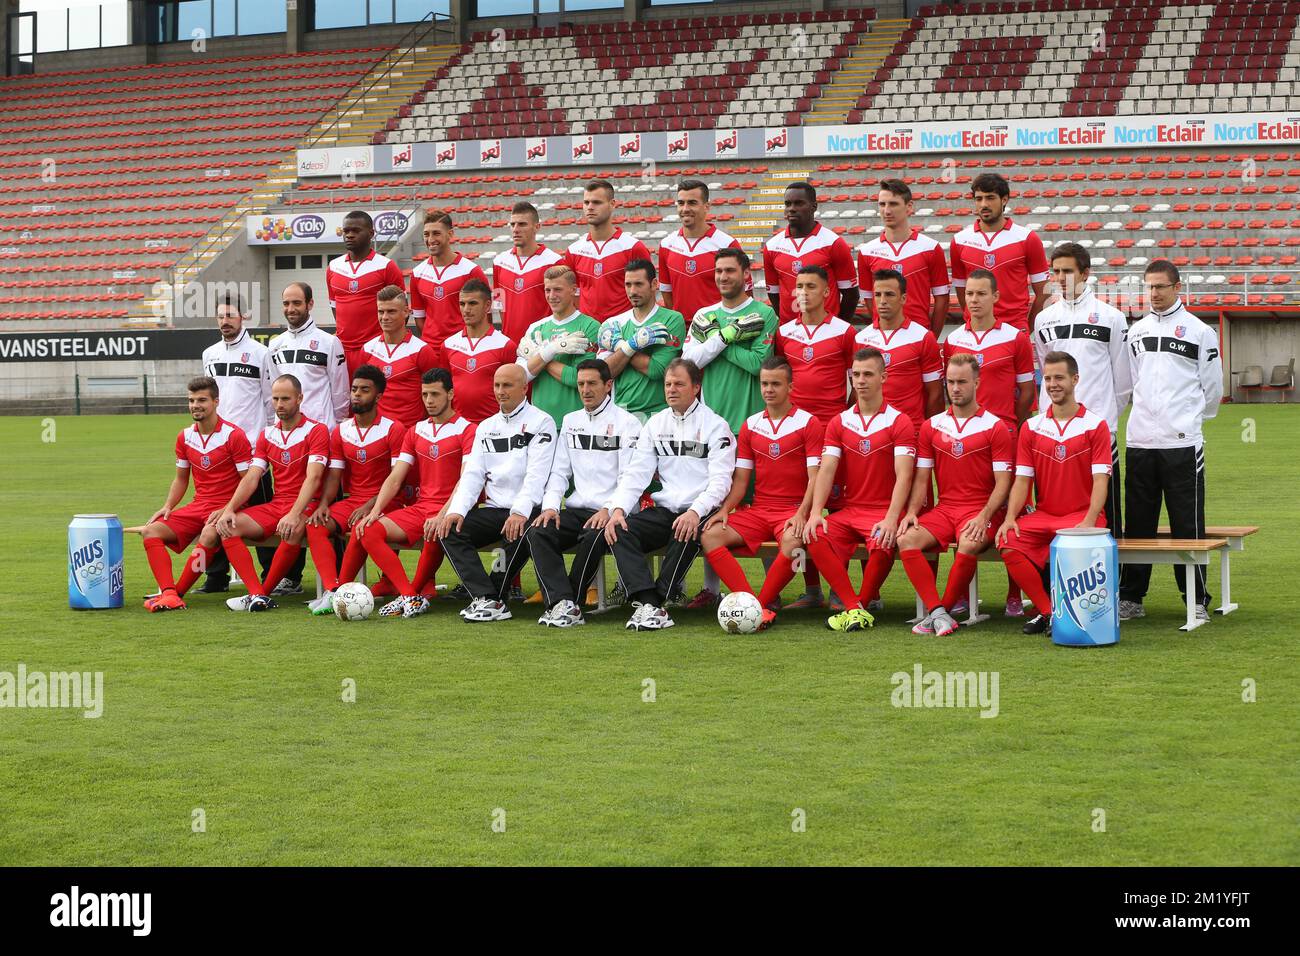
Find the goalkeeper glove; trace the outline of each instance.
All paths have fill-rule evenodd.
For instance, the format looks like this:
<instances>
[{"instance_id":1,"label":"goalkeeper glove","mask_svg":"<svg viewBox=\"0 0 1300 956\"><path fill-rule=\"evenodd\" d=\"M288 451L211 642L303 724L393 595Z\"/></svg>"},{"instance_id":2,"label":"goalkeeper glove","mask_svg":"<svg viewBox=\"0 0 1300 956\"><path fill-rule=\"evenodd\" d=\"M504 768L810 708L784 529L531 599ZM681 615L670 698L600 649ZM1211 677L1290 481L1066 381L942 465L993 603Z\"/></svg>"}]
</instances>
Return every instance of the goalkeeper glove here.
<instances>
[{"instance_id":1,"label":"goalkeeper glove","mask_svg":"<svg viewBox=\"0 0 1300 956\"><path fill-rule=\"evenodd\" d=\"M580 331L562 333L551 340L555 345L557 354L578 355L584 354L590 350L590 341L584 333Z\"/></svg>"},{"instance_id":2,"label":"goalkeeper glove","mask_svg":"<svg viewBox=\"0 0 1300 956\"><path fill-rule=\"evenodd\" d=\"M713 335L719 333L719 327L717 321L713 319L703 319L697 316L692 322L690 329L690 334L692 339L697 342L705 342Z\"/></svg>"},{"instance_id":3,"label":"goalkeeper glove","mask_svg":"<svg viewBox=\"0 0 1300 956\"><path fill-rule=\"evenodd\" d=\"M601 352L613 352L623 340L621 327L617 320L611 319L602 325L598 338L598 345Z\"/></svg>"},{"instance_id":4,"label":"goalkeeper glove","mask_svg":"<svg viewBox=\"0 0 1300 956\"><path fill-rule=\"evenodd\" d=\"M670 331L661 323L651 323L635 331L632 336L621 343L619 347L629 358L636 352L667 343L671 337Z\"/></svg>"},{"instance_id":5,"label":"goalkeeper glove","mask_svg":"<svg viewBox=\"0 0 1300 956\"><path fill-rule=\"evenodd\" d=\"M723 337L728 344L750 341L761 337L765 330L765 322L761 316L753 315L744 317L721 330Z\"/></svg>"}]
</instances>

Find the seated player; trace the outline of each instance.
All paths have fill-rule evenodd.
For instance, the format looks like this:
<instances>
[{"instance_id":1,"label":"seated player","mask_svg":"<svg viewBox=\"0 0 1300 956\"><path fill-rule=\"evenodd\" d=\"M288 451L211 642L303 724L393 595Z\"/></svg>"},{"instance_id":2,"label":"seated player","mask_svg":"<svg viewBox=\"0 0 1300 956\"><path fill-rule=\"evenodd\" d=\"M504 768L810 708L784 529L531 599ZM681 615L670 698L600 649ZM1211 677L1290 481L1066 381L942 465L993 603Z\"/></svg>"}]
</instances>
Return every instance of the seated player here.
<instances>
[{"instance_id":1,"label":"seated player","mask_svg":"<svg viewBox=\"0 0 1300 956\"><path fill-rule=\"evenodd\" d=\"M203 375L188 382L188 405L194 424L179 432L175 445L176 472L163 506L151 517L141 533L148 562L161 591L145 600L144 608L151 612L187 609L181 597L206 569L207 559L215 552L219 539L215 526L208 523L210 517L223 506L239 483L241 475L249 468L252 452L243 430L219 418L219 387L214 379ZM201 546L187 562L179 584L174 578L168 547L179 554L197 537ZM195 494L191 503L178 508L193 475Z\"/></svg>"},{"instance_id":2,"label":"seated player","mask_svg":"<svg viewBox=\"0 0 1300 956\"><path fill-rule=\"evenodd\" d=\"M762 627L767 628L777 616L772 607L778 600L797 551L804 551L803 532L808 516L823 443L823 427L816 417L792 403L793 379L791 364L779 354L765 358L758 374L765 410L746 419L737 438L737 460L730 491L715 515L706 524L701 539L706 558L730 590L754 593L733 552L753 556L762 544L772 539L780 543L782 557L764 583L759 599L764 608ZM753 504L740 508L752 479L754 484Z\"/></svg>"},{"instance_id":3,"label":"seated player","mask_svg":"<svg viewBox=\"0 0 1300 956\"><path fill-rule=\"evenodd\" d=\"M329 432L324 424L310 420L301 413L302 389L295 375L281 375L272 382L272 405L278 421L262 430L254 447L252 463L214 523L232 567L238 572L250 593L226 600L230 610L260 612L278 606L269 596L267 582L277 582L302 551L306 519L312 514L329 456ZM265 580L259 580L244 539L263 540L275 535L281 538ZM270 502L244 508L268 467L272 471L275 493Z\"/></svg>"},{"instance_id":4,"label":"seated player","mask_svg":"<svg viewBox=\"0 0 1300 956\"><path fill-rule=\"evenodd\" d=\"M611 546L628 596L638 606L625 626L632 630L657 630L675 626L663 605L676 592L700 549L699 532L721 503L730 485L735 466L735 440L726 421L700 401L702 370L692 361L678 358L669 364L663 381L667 408L653 415L642 428L632 460L620 477L608 507L610 517L605 527L606 542ZM667 546L658 580L652 579L647 563L647 555ZM636 512L636 505L657 474L662 487L651 494L653 506Z\"/></svg>"},{"instance_id":5,"label":"seated player","mask_svg":"<svg viewBox=\"0 0 1300 956\"><path fill-rule=\"evenodd\" d=\"M613 400L613 376L609 365L601 359L587 359L577 365L577 388L584 407L565 416L558 438L552 469L542 501L542 511L524 535L547 609L537 623L562 629L586 623L577 600L588 588L607 552L603 529L610 516L606 506L615 491L620 474L628 467L642 426L636 417ZM577 546L569 575L565 574L562 552Z\"/></svg>"},{"instance_id":6,"label":"seated player","mask_svg":"<svg viewBox=\"0 0 1300 956\"><path fill-rule=\"evenodd\" d=\"M916 470L908 509L899 526L898 548L903 567L926 608L926 616L911 629L917 634L949 635L959 628L950 611L964 596L975 572L978 556L992 544L992 534L1001 526L1008 492L1011 485L1014 450L1011 438L1000 419L979 406L977 396L981 369L973 354L956 353L948 360L946 379L951 408L924 420L919 431ZM935 568L928 561L924 552L945 551L956 542L958 549L943 598L938 597ZM938 500L933 507L925 509L933 475L938 485Z\"/></svg>"},{"instance_id":7,"label":"seated player","mask_svg":"<svg viewBox=\"0 0 1300 956\"><path fill-rule=\"evenodd\" d=\"M494 388L501 411L479 424L458 485L437 527L442 548L473 600L460 614L465 620L476 623L510 619L512 615L505 602L508 585L529 555L523 539L529 523L536 517L554 459L556 430L551 416L526 400L527 382L524 369L515 364L502 365L495 373ZM495 580L484 571L477 548L502 540L507 543L504 573Z\"/></svg>"},{"instance_id":8,"label":"seated player","mask_svg":"<svg viewBox=\"0 0 1300 956\"><path fill-rule=\"evenodd\" d=\"M308 546L323 590L321 597L307 604L313 616L333 614L333 593L341 583L353 581L365 560L365 551L360 540L351 531L369 512L402 446L406 430L402 425L378 413L378 404L387 383L383 373L373 365L364 364L353 374L350 393L351 418L341 422L332 430L329 468L319 502L307 523ZM348 542L339 568L333 542L334 536L341 533L348 535ZM341 492L346 492L347 497L337 500ZM389 511L399 504L390 501Z\"/></svg>"},{"instance_id":9,"label":"seated player","mask_svg":"<svg viewBox=\"0 0 1300 956\"><path fill-rule=\"evenodd\" d=\"M353 535L395 586L399 595L380 609L380 616L415 617L428 611L430 603L426 594L444 555L436 534L437 523L444 513L474 440L475 425L457 413L453 405L453 379L449 370L436 367L423 375L422 398L428 417L407 432L390 471L366 515L358 523ZM422 545L414 579L409 579L392 544ZM420 491L417 500L399 509L393 509L413 467Z\"/></svg>"},{"instance_id":10,"label":"seated player","mask_svg":"<svg viewBox=\"0 0 1300 956\"><path fill-rule=\"evenodd\" d=\"M1010 577L1033 602L1037 614L1022 626L1025 634L1040 634L1050 629L1052 606L1041 576L1048 564L1050 544L1057 532L1064 528L1105 526L1104 512L1111 470L1110 432L1106 420L1077 403L1074 392L1078 382L1078 364L1071 354L1055 350L1045 355L1042 366L1044 388L1052 404L1044 413L1032 417L1021 426L1016 457L1016 479L1012 488L1006 516L995 537ZM1030 514L1020 515L1033 487L1037 508Z\"/></svg>"},{"instance_id":11,"label":"seated player","mask_svg":"<svg viewBox=\"0 0 1300 956\"><path fill-rule=\"evenodd\" d=\"M595 357L600 326L595 319L578 310L578 276L566 265L556 265L546 271L544 281L545 296L552 313L532 323L518 345L518 363L524 370L531 385L531 404L551 416L555 429L559 428L565 415L582 407L576 391L576 364L586 358Z\"/></svg>"},{"instance_id":12,"label":"seated player","mask_svg":"<svg viewBox=\"0 0 1300 956\"><path fill-rule=\"evenodd\" d=\"M884 401L883 388L887 376L883 353L869 346L856 352L849 376L856 403L829 422L808 523L803 534L811 550L823 532L835 551L836 562L819 561L819 569L843 601L843 586L832 575L844 568L859 543L867 544L869 555L861 592L869 595L878 592L893 564L896 532L910 491L915 455L915 428L908 417ZM874 625L873 616L861 606L860 598L826 621L829 628L841 631L861 630ZM827 518L821 515L835 485L842 489L842 506Z\"/></svg>"}]
</instances>

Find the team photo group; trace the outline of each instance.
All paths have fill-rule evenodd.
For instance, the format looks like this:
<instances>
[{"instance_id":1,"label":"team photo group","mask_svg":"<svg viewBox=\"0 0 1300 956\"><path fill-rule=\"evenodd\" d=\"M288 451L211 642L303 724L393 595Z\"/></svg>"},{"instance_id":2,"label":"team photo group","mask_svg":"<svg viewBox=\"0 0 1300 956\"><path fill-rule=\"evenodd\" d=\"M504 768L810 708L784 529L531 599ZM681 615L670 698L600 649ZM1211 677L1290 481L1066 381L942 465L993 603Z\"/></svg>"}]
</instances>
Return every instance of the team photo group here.
<instances>
[{"instance_id":1,"label":"team photo group","mask_svg":"<svg viewBox=\"0 0 1300 956\"><path fill-rule=\"evenodd\" d=\"M672 608L723 608L745 630L770 628L786 610L823 609L827 628L851 633L874 626L882 586L897 562L918 596L917 635L957 632L980 557L1000 556L1008 585L1002 611L1033 635L1051 631L1050 546L1061 530L1106 528L1116 537L1155 537L1163 503L1176 538L1205 536L1203 419L1215 417L1223 391L1217 332L1184 308L1179 271L1169 260L1150 261L1143 274L1146 314L1134 323L1094 293L1088 250L1070 241L1047 250L1037 234L1009 218L1007 179L985 172L970 183L974 219L944 246L913 225L910 187L894 178L878 183L879 232L855 249L818 219L815 186L792 181L783 193L785 226L763 244L760 283L741 244L709 220L709 185L695 178L675 184L680 226L653 251L619 226L614 186L599 178L586 184L581 205L589 233L561 252L538 242L539 210L519 201L508 218L513 248L494 257L490 275L457 251L451 214L427 210L422 228L428 255L408 276L375 249L372 217L359 210L343 219L344 252L328 264L326 298L299 280L279 290L287 329L263 344L245 326L249 304L228 297L213 316L221 339L205 351L187 388L191 422L176 436L173 478L158 509L138 530L158 590L143 605L151 612L185 609L187 591L228 592L231 611L267 611L301 593L308 557L320 586L311 615L364 614L379 597L378 616L416 618L438 604L438 577L465 622L497 622L521 615L558 629L584 624L607 556L615 560L608 603L629 605L631 630L673 628ZM1126 563L1118 581L1118 619L1143 617L1151 566ZM1196 618L1207 621L1210 601L1203 568L1188 582L1177 568L1176 587L1193 590ZM695 560L704 562L704 588L687 596L684 581ZM382 575L369 588L355 583L370 560ZM526 596L519 575L530 561L539 587ZM800 576L803 593L783 604L782 592ZM1122 455L1119 416L1130 404ZM419 553L411 575L400 550Z\"/></svg>"}]
</instances>

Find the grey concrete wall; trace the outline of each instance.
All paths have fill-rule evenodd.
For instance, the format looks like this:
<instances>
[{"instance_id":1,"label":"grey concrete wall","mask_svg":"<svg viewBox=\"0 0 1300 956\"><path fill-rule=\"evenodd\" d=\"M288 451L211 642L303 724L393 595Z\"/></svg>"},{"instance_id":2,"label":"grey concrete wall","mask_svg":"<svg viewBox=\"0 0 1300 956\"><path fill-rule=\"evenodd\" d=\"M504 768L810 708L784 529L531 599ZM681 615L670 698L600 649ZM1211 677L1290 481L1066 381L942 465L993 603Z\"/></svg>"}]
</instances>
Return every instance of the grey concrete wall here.
<instances>
[{"instance_id":1,"label":"grey concrete wall","mask_svg":"<svg viewBox=\"0 0 1300 956\"><path fill-rule=\"evenodd\" d=\"M1274 365L1286 365L1293 357L1300 358L1300 320L1293 319L1230 319L1228 325L1228 341L1225 362L1225 371L1240 372L1250 365L1263 366L1265 381L1267 381ZM1239 402L1247 397L1235 389L1238 376L1232 375L1231 381L1234 391L1233 398ZM1278 401L1279 395L1255 395L1253 400ZM1286 400L1295 400L1293 393Z\"/></svg>"}]
</instances>

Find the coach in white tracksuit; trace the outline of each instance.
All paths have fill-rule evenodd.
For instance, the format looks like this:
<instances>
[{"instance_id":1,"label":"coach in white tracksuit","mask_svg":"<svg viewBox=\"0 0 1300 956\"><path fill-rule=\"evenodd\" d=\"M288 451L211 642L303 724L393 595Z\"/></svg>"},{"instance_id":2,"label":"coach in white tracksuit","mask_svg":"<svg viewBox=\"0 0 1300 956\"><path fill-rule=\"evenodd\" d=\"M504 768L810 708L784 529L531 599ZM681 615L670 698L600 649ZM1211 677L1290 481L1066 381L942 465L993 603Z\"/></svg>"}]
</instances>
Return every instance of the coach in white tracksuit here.
<instances>
[{"instance_id":1,"label":"coach in white tracksuit","mask_svg":"<svg viewBox=\"0 0 1300 956\"><path fill-rule=\"evenodd\" d=\"M1125 503L1127 537L1146 538L1156 534L1163 495L1174 537L1199 538L1205 535L1204 500L1205 494L1203 420L1216 416L1223 391L1218 333L1187 310L1180 297L1181 285L1178 270L1166 260L1157 260L1146 267L1144 279L1153 310L1131 327L1128 335L1133 387L1133 408L1127 421ZM1149 587L1150 565L1125 564L1121 572L1120 619L1144 616L1142 602ZM1204 570L1197 566L1195 577L1197 617L1207 621L1208 594ZM1186 597L1185 569L1176 566L1174 575L1180 590Z\"/></svg>"},{"instance_id":2,"label":"coach in white tracksuit","mask_svg":"<svg viewBox=\"0 0 1300 956\"><path fill-rule=\"evenodd\" d=\"M301 412L309 418L323 423L330 429L350 415L350 381L343 348L336 336L319 328L311 314L313 293L309 285L304 282L293 282L284 289L283 310L288 328L271 339L268 346L277 374L294 374L301 384L303 396Z\"/></svg>"},{"instance_id":3,"label":"coach in white tracksuit","mask_svg":"<svg viewBox=\"0 0 1300 956\"><path fill-rule=\"evenodd\" d=\"M1038 366L1042 367L1046 355L1055 350L1074 356L1079 368L1079 380L1075 399L1108 422L1111 438L1112 473L1104 512L1107 526L1118 537L1122 532L1120 470L1118 435L1119 416L1129 402L1132 391L1130 357L1127 345L1128 321L1122 312L1099 299L1088 285L1090 257L1086 249L1075 243L1063 243L1052 251L1050 261L1053 280L1060 289L1062 297L1044 308L1036 318L1033 340ZM1052 404L1044 386L1040 386L1038 409L1045 412Z\"/></svg>"}]
</instances>

